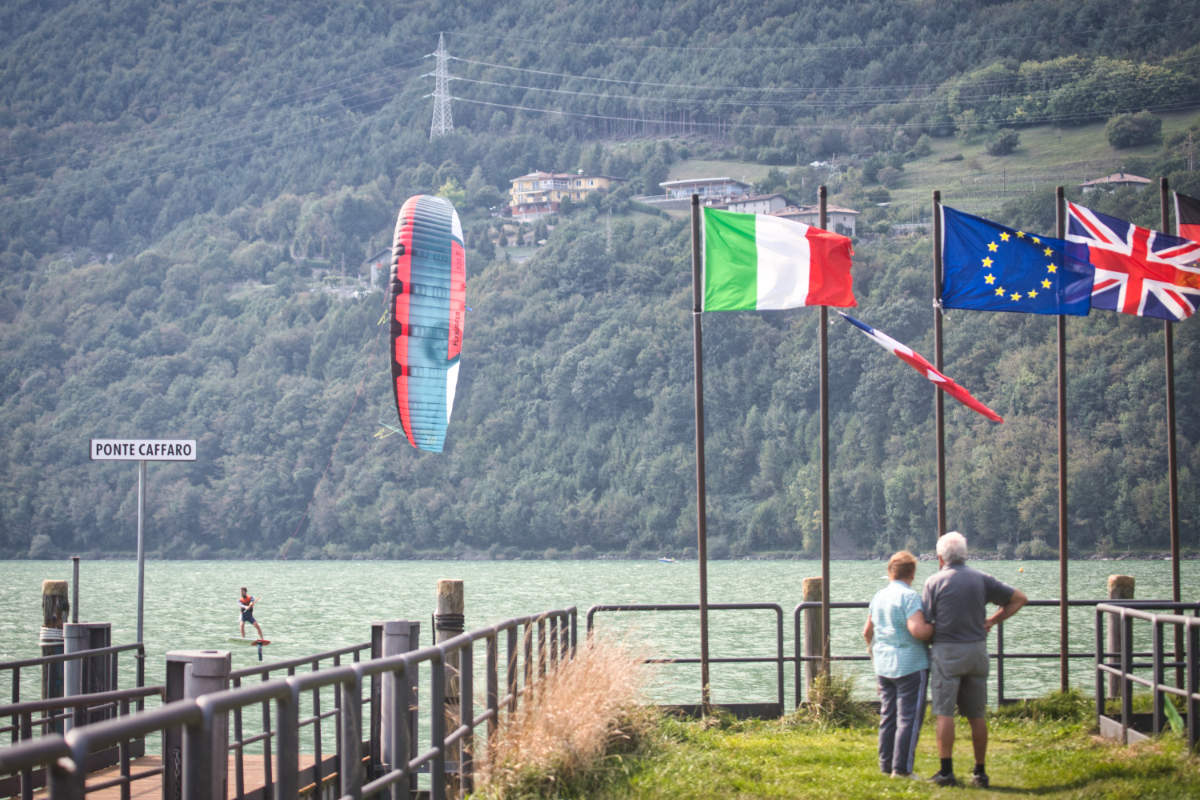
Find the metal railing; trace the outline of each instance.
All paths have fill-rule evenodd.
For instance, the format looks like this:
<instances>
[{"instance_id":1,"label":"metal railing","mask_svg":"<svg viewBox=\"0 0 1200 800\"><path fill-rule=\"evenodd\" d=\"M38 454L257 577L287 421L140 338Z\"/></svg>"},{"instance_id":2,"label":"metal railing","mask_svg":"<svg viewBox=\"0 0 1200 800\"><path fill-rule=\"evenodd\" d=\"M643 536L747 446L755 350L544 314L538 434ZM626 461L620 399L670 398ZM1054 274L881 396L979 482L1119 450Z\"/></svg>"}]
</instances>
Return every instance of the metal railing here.
<instances>
[{"instance_id":1,"label":"metal railing","mask_svg":"<svg viewBox=\"0 0 1200 800\"><path fill-rule=\"evenodd\" d=\"M161 773L165 797L169 771L162 769L133 774L128 751L129 740L167 731L181 731L180 778L183 798L225 797L225 788L217 784L224 774L221 734L231 712L252 707L266 707L274 770L269 784L248 794L240 787L236 796L298 797L303 780L314 776L301 771L301 697L328 686L341 698L332 715L336 721L336 773L318 774L307 783L336 789L337 797L357 799L387 792L399 797L414 797L417 774L428 772L432 797L444 796L448 769L459 774L465 792L473 788L475 729L486 724L489 739L496 735L503 712L515 713L523 695L534 690L549 666L573 658L578 638L575 607L517 618L457 636L442 643L409 652L242 686L166 704L151 710L72 729L65 736L49 735L0 751L0 773L21 774L38 767L47 768L50 800L77 800L100 788L119 787L123 799L130 797L132 782ZM373 677L383 680L390 707L380 709L389 746L375 764L363 744L363 696ZM122 751L119 775L102 783L87 783L87 753L116 746ZM446 700L446 663L457 656L461 715L448 725L444 715ZM474 652L480 641L484 647L486 698L478 714L474 704ZM406 688L418 679L421 664L428 665L428 707L422 712ZM419 747L415 714L427 716L428 748ZM461 744L463 756L459 764L447 763L447 753L454 744ZM498 644L503 635L507 655L502 668Z\"/></svg>"},{"instance_id":2,"label":"metal railing","mask_svg":"<svg viewBox=\"0 0 1200 800\"><path fill-rule=\"evenodd\" d=\"M106 658L111 685L114 689L119 688L119 653L133 651L136 662L136 670L135 675L136 687L144 687L144 663L145 659L144 646L138 643L123 645L119 645L44 656L0 663L0 675L7 672L11 683L11 704L21 703L20 685L22 669L51 667L55 665L62 665L75 660L93 659L90 663L95 664ZM4 706L0 706L0 714L3 713Z\"/></svg>"},{"instance_id":3,"label":"metal railing","mask_svg":"<svg viewBox=\"0 0 1200 800\"><path fill-rule=\"evenodd\" d=\"M995 648L990 657L996 665L997 705L1014 701L1005 694L1006 662L1012 660L1060 660L1060 651L1010 651L1006 642L1004 622L994 627L996 633ZM803 655L802 644L802 612L810 609L819 612L821 603L817 601L799 603L795 609L793 618L796 649L795 660L797 664L820 665L821 655ZM1200 616L1200 603L1174 603L1170 601L1142 600L1123 600L1114 602L1123 607L1137 609L1158 609L1167 608L1190 611ZM1114 601L1102 600L1068 600L1068 606L1072 608L1092 608ZM1060 608L1059 600L1030 600L1022 610L1037 608ZM831 655L830 660L836 662L870 662L870 655ZM869 609L869 602L837 602L829 604L831 609ZM803 695L801 671L798 665L796 671L795 691L798 706ZM1091 650L1066 653L1068 659L1093 659L1095 655ZM813 652L819 653L821 647L817 647Z\"/></svg>"},{"instance_id":4,"label":"metal railing","mask_svg":"<svg viewBox=\"0 0 1200 800\"><path fill-rule=\"evenodd\" d=\"M11 682L12 703L0 706L0 738L6 738L14 744L116 716L144 710L147 697L162 696L163 687L144 687L144 646L135 644L108 646L0 663L0 675L6 674ZM86 692L89 685L93 691L30 701L21 701L22 670L57 670L60 678L57 682L64 692L73 688L62 684L62 671L76 661L77 683L73 690ZM21 775L0 776L0 797L12 796L22 787L43 786L45 781L45 770L30 770ZM119 690L120 667L119 657L122 652L134 652L136 687ZM89 768L96 769L117 764L120 754L115 749L90 754ZM144 754L144 741L129 743L134 757ZM113 688L95 691L96 686ZM25 797L31 796L30 790L25 790Z\"/></svg>"},{"instance_id":5,"label":"metal railing","mask_svg":"<svg viewBox=\"0 0 1200 800\"><path fill-rule=\"evenodd\" d=\"M22 741L39 741L46 736L34 740L35 714L42 714L35 723L44 726L58 722L68 722L73 730L94 722L91 713L99 709L105 713L105 718L124 717L143 710L145 699L151 697L163 698L164 687L154 686L26 702L4 707L4 714L12 716ZM0 778L0 797L9 797L19 793L24 800L30 800L35 790L45 785L46 780L45 771L27 764L18 774ZM87 769L94 770L120 763L126 766L129 758L144 754L144 739L125 740L116 752L111 749L87 752Z\"/></svg>"},{"instance_id":6,"label":"metal railing","mask_svg":"<svg viewBox=\"0 0 1200 800\"><path fill-rule=\"evenodd\" d=\"M814 668L821 663L819 644L806 649L804 638L804 611L820 612L820 601L798 603L793 612L793 653L785 656L782 632L782 609L775 603L731 603L709 604L709 610L773 610L777 612L775 627L775 656L711 656L709 662L713 664L726 663L732 664L773 663L776 668L776 702L780 715L785 707L784 690L784 663L794 664L794 688L795 706L799 707L805 695L804 664ZM1006 638L1004 623L995 627L994 651L989 654L995 664L997 704L1002 705L1013 701L1006 693L1006 671L1013 661L1040 660L1060 660L1060 651L1024 651L1011 649L1011 637ZM591 606L586 615L586 630L590 635L596 626L595 617L599 612L670 612L699 611L698 604L614 604ZM1200 603L1173 603L1169 601L1129 600L1117 602L1123 607L1142 609L1171 609L1189 612L1200 617ZM653 657L645 659L646 663L669 664L698 664L701 659L694 657ZM830 655L833 662L870 662L869 655L839 655L835 653ZM1061 608L1058 600L1031 600L1026 604L1027 609ZM869 602L831 602L830 609L868 609ZM1094 608L1107 600L1072 600L1067 602L1070 608ZM1094 653L1089 649L1066 653L1069 660L1094 659ZM1134 654L1146 657L1149 653Z\"/></svg>"},{"instance_id":7,"label":"metal railing","mask_svg":"<svg viewBox=\"0 0 1200 800\"><path fill-rule=\"evenodd\" d=\"M1175 614L1156 613L1124 603L1101 603L1096 606L1095 683L1096 710L1098 723L1114 719L1107 713L1105 689L1107 675L1118 679L1121 705L1120 720L1120 741L1128 741L1129 733L1134 724L1133 693L1135 685L1150 689L1152 696L1151 733L1157 734L1162 731L1169 696L1183 698L1186 711L1186 734L1189 745L1194 751L1200 743L1200 617ZM1147 623L1150 627L1152 647L1148 662L1134 660L1146 656L1133 650L1134 621ZM1176 661L1174 651L1169 656L1164 640L1164 630L1168 627L1183 635L1183 662ZM1119 649L1117 653L1106 651L1107 617L1117 622ZM1184 687L1178 686L1179 678L1169 684L1166 679L1167 669L1182 667ZM1149 678L1137 675L1136 670L1148 670L1151 674ZM1193 609L1195 604L1169 604Z\"/></svg>"},{"instance_id":8,"label":"metal railing","mask_svg":"<svg viewBox=\"0 0 1200 800\"><path fill-rule=\"evenodd\" d=\"M243 713L247 706L239 705L233 708L233 731L228 750L233 754L235 796L241 797L246 795L246 780L245 757L248 748L262 744L265 788L269 789L273 783L271 759L272 747L272 719L270 711L270 698L265 698L259 704L260 731L246 736ZM273 673L283 673L290 677L295 676L298 668L309 667L311 673L342 667L342 658L347 657L354 663L360 663L364 654L370 659L375 653L371 642L349 646L305 657L251 667L231 672L229 676L229 687L235 690L241 688L248 679L257 678L264 682L270 681ZM322 784L327 769L336 767L323 758L323 720L340 718L345 695L339 691L333 691L333 708L322 711L321 696L322 688L338 688L329 684L318 684L309 689L310 715L298 718L298 728L310 728L313 763L309 769L312 784ZM378 690L373 680L366 698L359 696L356 701L360 706L356 713L362 715L361 704L378 704Z\"/></svg>"},{"instance_id":9,"label":"metal railing","mask_svg":"<svg viewBox=\"0 0 1200 800\"><path fill-rule=\"evenodd\" d=\"M712 664L740 664L771 663L775 665L776 698L774 707L767 708L760 716L781 716L784 711L784 663L796 659L784 655L783 632L783 611L780 605L773 603L711 603L707 606L710 611L734 610L738 611L767 610L775 612L775 654L771 656L712 656L707 660ZM590 606L586 616L586 631L590 636L594 629L594 616L600 612L668 612L699 611L699 604L610 604ZM645 659L645 663L666 664L699 664L701 659L694 657L654 657ZM720 704L725 708L736 710L744 707L762 712L762 704Z\"/></svg>"}]
</instances>

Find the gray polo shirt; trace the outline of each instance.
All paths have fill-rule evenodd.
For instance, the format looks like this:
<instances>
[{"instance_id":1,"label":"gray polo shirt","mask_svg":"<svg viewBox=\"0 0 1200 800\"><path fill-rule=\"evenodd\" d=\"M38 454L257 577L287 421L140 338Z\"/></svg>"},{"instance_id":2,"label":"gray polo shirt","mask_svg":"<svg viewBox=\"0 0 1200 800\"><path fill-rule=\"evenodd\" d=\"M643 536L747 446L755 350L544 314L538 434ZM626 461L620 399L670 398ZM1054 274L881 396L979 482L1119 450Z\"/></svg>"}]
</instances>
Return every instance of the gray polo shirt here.
<instances>
[{"instance_id":1,"label":"gray polo shirt","mask_svg":"<svg viewBox=\"0 0 1200 800\"><path fill-rule=\"evenodd\" d=\"M927 618L934 626L934 643L947 642L973 642L985 640L987 635L984 625L988 601L1000 606L1007 604L1015 589L984 572L960 563L948 565L927 579L924 585L923 601Z\"/></svg>"}]
</instances>

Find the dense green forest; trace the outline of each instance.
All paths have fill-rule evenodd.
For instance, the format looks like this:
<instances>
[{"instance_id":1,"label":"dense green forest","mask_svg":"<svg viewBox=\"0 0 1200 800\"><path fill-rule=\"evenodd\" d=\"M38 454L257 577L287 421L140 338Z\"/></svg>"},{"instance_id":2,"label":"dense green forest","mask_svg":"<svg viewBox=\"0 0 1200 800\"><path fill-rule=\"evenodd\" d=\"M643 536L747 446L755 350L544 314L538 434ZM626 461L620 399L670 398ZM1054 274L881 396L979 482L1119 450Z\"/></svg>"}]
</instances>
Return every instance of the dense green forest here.
<instances>
[{"instance_id":1,"label":"dense green forest","mask_svg":"<svg viewBox=\"0 0 1200 800\"><path fill-rule=\"evenodd\" d=\"M963 207L1017 228L1054 233L1054 184L1126 169L1200 197L1200 19L1173 3L869 0L848 3L582 0L439 3L11 0L0 12L0 557L127 556L134 548L137 474L132 464L88 460L90 437L195 438L197 461L149 465L146 546L160 557L402 558L447 555L482 558L689 555L696 542L689 220L637 202L666 179L708 168L713 175L753 173L757 188L811 204L821 183L835 203L860 210L853 279L861 318L932 358L932 243L927 229L930 174L971 190ZM814 555L819 535L818 309L710 315L703 319L710 555ZM953 311L945 316L945 370L1006 418L999 426L947 400L948 519L981 551L1034 557L1054 547L1058 533L1054 318ZM1067 323L1070 529L1074 552L1161 551L1168 547L1163 323L1096 311ZM835 554L931 549L936 529L933 388L840 320L830 321L831 525ZM388 245L397 208L415 193L440 193L456 202L467 235L468 306L460 383L444 454L422 454L394 435L383 275L372 275L367 260ZM1174 326L1183 546L1200 549L1200 320ZM512 178L536 170L600 172L623 182L532 227L499 216ZM1159 193L1129 188L1087 196L1095 209L1159 228ZM442 32L450 55L453 132L431 137L433 51ZM1040 151L1062 138L1088 143L1066 157Z\"/></svg>"}]
</instances>

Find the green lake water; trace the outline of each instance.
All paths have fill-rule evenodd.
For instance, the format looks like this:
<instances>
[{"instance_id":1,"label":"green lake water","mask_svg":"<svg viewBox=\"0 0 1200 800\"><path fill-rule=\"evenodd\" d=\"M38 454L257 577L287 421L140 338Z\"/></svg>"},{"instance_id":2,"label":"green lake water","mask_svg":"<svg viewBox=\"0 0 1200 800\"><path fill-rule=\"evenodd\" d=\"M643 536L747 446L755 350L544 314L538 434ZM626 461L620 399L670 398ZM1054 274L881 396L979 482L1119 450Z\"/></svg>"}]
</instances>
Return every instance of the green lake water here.
<instances>
[{"instance_id":1,"label":"green lake water","mask_svg":"<svg viewBox=\"0 0 1200 800\"><path fill-rule=\"evenodd\" d=\"M467 630L543 610L577 606L581 636L588 607L601 604L695 603L699 599L697 562L595 561L344 561L151 561L146 563L144 625L148 683L162 683L167 651L232 648L234 669L257 665L256 649L227 643L238 631L238 589L244 585L258 598L257 616L271 644L265 659L285 660L370 640L370 623L395 618L421 621L423 641L428 642L437 579L456 578L464 580ZM712 561L708 566L709 602L769 602L784 608L784 655L792 655L792 611L801 600L802 578L821 575L818 561ZM71 579L70 561L0 561L0 662L38 656L42 579ZM80 569L80 621L111 623L113 644L133 643L136 634L137 566L133 561L82 561ZM596 628L607 635L621 635L649 657L698 657L699 619L697 613L601 613ZM1104 596L1107 576L1118 572L1136 577L1138 599L1168 599L1172 593L1168 561L1077 561L1070 566L1070 599L1092 599ZM767 611L737 612L710 612L710 656L774 655L774 613ZM775 700L774 665L711 665L713 699L717 702L762 702ZM1005 625L1006 649L1049 652L1058 650L1058 608L1027 608ZM985 561L972 563L1023 589L1034 601L1058 599L1058 562ZM831 565L831 597L834 602L867 601L885 582L883 561L834 561ZM655 666L649 701L691 703L699 701L698 665ZM1008 662L1005 696L1034 696L1058 687L1058 660ZM861 632L865 609L832 612L833 655L863 655ZM1069 620L1072 651L1090 652L1094 646L1094 614L1090 608L1073 610ZM1183 600L1200 600L1200 561L1184 561L1181 566ZM866 697L874 691L868 664L861 662L836 668L855 676L858 692ZM1079 658L1071 665L1071 683L1090 692L1094 681L1091 661ZM36 675L23 676L22 700L37 697ZM920 562L915 587L936 570L936 562ZM786 703L794 703L791 666L785 667ZM10 675L0 675L0 696L10 697Z\"/></svg>"}]
</instances>

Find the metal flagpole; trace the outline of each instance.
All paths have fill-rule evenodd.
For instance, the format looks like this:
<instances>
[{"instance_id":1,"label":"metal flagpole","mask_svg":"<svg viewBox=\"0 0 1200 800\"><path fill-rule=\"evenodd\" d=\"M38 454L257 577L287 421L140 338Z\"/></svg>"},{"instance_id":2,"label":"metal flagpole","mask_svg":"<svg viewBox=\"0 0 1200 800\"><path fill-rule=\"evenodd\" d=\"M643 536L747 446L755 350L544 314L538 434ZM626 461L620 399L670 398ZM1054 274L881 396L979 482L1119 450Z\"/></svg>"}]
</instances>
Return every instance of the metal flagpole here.
<instances>
[{"instance_id":1,"label":"metal flagpole","mask_svg":"<svg viewBox=\"0 0 1200 800\"><path fill-rule=\"evenodd\" d=\"M933 196L934 325L934 365L937 370L943 371L942 312L940 300L943 288L942 241L942 225L940 191L934 190ZM943 392L935 386L935 427L937 518L937 537L940 538L947 530L946 518L945 456L944 449L944 403Z\"/></svg>"},{"instance_id":2,"label":"metal flagpole","mask_svg":"<svg viewBox=\"0 0 1200 800\"><path fill-rule=\"evenodd\" d=\"M1060 690L1065 692L1069 689L1068 674L1069 647L1068 624L1068 558L1067 447L1067 420L1065 360L1066 316L1060 313L1057 318L1058 431L1059 547L1060 661ZM1065 203L1063 186L1056 188L1056 237L1061 240L1065 238Z\"/></svg>"},{"instance_id":3,"label":"metal flagpole","mask_svg":"<svg viewBox=\"0 0 1200 800\"><path fill-rule=\"evenodd\" d=\"M692 227L693 305L693 323L696 449L697 525L697 543L699 566L700 658L702 691L701 695L703 712L708 713L711 703L709 672L707 577L706 516L706 499L705 476L701 310L702 306L701 283L701 246L699 196L693 193L691 201Z\"/></svg>"},{"instance_id":4,"label":"metal flagpole","mask_svg":"<svg viewBox=\"0 0 1200 800\"><path fill-rule=\"evenodd\" d=\"M137 613L136 640L139 644L143 643L144 581L144 524L145 490L147 464L146 460L140 460L138 471L137 524Z\"/></svg>"},{"instance_id":5,"label":"metal flagpole","mask_svg":"<svg viewBox=\"0 0 1200 800\"><path fill-rule=\"evenodd\" d=\"M831 658L830 645L830 549L828 395L828 309L823 304L820 308L819 335L819 384L821 479L821 551L822 573L822 641L820 674L829 676ZM818 228L827 229L827 187L820 184L818 191Z\"/></svg>"},{"instance_id":6,"label":"metal flagpole","mask_svg":"<svg viewBox=\"0 0 1200 800\"><path fill-rule=\"evenodd\" d=\"M1173 321L1164 320L1164 330L1167 442L1169 495L1169 517L1172 570L1172 601L1178 603L1181 599L1180 574L1180 547L1177 466L1173 345ZM1168 180L1163 176L1160 180L1160 197L1161 231L1167 231L1169 223L1168 198ZM1182 629L1175 625L1175 659L1178 664L1183 661ZM1183 686L1184 673L1181 666L1177 671L1177 684ZM1179 235L1179 221L1177 217L1175 232Z\"/></svg>"}]
</instances>

